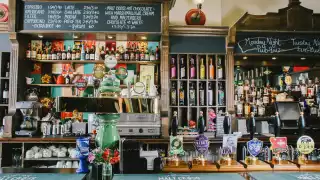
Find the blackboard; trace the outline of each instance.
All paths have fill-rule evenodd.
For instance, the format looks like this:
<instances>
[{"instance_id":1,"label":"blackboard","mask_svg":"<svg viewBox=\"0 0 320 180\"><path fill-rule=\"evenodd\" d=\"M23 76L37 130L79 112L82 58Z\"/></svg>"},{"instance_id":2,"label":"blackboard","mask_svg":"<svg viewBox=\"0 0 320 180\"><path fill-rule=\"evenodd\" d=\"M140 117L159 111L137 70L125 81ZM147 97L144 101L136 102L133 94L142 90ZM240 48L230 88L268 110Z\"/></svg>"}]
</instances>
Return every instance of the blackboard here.
<instances>
[{"instance_id":1,"label":"blackboard","mask_svg":"<svg viewBox=\"0 0 320 180\"><path fill-rule=\"evenodd\" d=\"M83 3L61 2L25 2L24 5L23 26L23 30L53 30L76 31L101 31L114 32L118 31L129 32L146 32L161 33L161 3L151 4L135 4L93 3Z\"/></svg>"},{"instance_id":2,"label":"blackboard","mask_svg":"<svg viewBox=\"0 0 320 180\"><path fill-rule=\"evenodd\" d=\"M282 36L276 36L261 35L257 36L237 36L237 42L236 53L253 54L301 54L316 55L320 55L320 38L313 36L296 36L292 35Z\"/></svg>"}]
</instances>

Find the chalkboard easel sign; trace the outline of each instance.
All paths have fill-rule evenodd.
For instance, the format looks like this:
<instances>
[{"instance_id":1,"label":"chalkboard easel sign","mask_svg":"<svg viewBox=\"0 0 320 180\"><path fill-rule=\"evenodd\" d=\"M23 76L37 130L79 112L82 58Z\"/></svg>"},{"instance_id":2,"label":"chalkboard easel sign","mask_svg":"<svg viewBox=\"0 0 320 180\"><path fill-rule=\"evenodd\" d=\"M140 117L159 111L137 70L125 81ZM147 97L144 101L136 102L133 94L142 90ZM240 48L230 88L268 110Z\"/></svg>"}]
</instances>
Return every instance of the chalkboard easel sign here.
<instances>
[{"instance_id":1,"label":"chalkboard easel sign","mask_svg":"<svg viewBox=\"0 0 320 180\"><path fill-rule=\"evenodd\" d=\"M49 30L72 31L84 31L115 32L120 31L123 32L138 32L161 33L161 3L151 4L135 4L93 3L53 2L25 2L24 5L23 26L23 30L42 30L44 31Z\"/></svg>"},{"instance_id":2,"label":"chalkboard easel sign","mask_svg":"<svg viewBox=\"0 0 320 180\"><path fill-rule=\"evenodd\" d=\"M269 35L265 35L261 34L256 36L252 35L243 35L237 36L236 53L243 54L297 54L320 55L320 38L315 36L299 36L289 35L285 36L277 35L279 36Z\"/></svg>"}]
</instances>

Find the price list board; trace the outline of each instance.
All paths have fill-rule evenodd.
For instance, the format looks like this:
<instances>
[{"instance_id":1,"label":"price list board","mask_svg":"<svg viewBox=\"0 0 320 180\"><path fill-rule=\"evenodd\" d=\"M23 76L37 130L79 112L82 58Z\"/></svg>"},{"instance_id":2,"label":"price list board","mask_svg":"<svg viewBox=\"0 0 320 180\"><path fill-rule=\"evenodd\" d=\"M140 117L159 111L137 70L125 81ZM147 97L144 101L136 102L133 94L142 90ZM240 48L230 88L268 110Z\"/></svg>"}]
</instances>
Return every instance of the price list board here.
<instances>
[{"instance_id":1,"label":"price list board","mask_svg":"<svg viewBox=\"0 0 320 180\"><path fill-rule=\"evenodd\" d=\"M24 5L23 26L23 30L31 30L44 31L48 30L67 31L92 31L105 32L115 32L119 31L124 32L138 32L161 33L161 3L153 4L119 4L107 3L109 4L101 3L90 3L52 2L25 2Z\"/></svg>"}]
</instances>

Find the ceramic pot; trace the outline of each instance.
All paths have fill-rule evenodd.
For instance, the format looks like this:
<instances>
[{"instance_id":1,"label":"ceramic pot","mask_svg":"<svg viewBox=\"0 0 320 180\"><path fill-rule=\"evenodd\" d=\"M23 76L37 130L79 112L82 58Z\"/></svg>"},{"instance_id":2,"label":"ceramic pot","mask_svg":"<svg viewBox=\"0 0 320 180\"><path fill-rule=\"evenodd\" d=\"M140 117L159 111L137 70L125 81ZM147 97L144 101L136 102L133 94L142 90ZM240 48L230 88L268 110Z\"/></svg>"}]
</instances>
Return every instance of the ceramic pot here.
<instances>
[{"instance_id":1,"label":"ceramic pot","mask_svg":"<svg viewBox=\"0 0 320 180\"><path fill-rule=\"evenodd\" d=\"M187 25L204 25L206 21L206 17L204 13L201 9L201 4L200 6L199 4L197 9L192 9L187 12L185 16L185 20Z\"/></svg>"},{"instance_id":2,"label":"ceramic pot","mask_svg":"<svg viewBox=\"0 0 320 180\"><path fill-rule=\"evenodd\" d=\"M112 149L118 149L120 137L116 126L118 119L119 121L120 115L121 114L115 113L111 114L97 114L97 119L98 117L99 124L96 137L95 140L97 146L103 149L107 148Z\"/></svg>"}]
</instances>

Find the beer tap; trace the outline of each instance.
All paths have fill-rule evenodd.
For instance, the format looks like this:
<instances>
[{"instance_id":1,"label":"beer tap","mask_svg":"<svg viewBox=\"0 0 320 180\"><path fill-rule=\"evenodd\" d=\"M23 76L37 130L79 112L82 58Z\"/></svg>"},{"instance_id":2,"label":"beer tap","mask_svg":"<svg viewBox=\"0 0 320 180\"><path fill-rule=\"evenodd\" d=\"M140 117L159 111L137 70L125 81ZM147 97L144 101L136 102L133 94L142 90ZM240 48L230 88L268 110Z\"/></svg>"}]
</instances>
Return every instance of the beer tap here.
<instances>
[{"instance_id":1,"label":"beer tap","mask_svg":"<svg viewBox=\"0 0 320 180\"><path fill-rule=\"evenodd\" d=\"M223 123L224 134L231 134L231 118L228 112L226 112L225 117Z\"/></svg>"}]
</instances>

